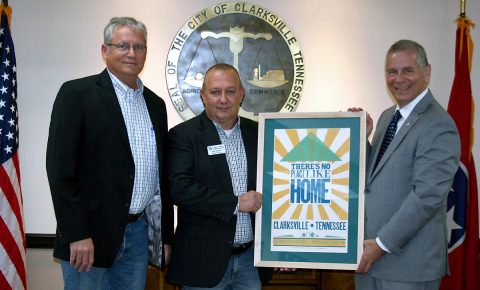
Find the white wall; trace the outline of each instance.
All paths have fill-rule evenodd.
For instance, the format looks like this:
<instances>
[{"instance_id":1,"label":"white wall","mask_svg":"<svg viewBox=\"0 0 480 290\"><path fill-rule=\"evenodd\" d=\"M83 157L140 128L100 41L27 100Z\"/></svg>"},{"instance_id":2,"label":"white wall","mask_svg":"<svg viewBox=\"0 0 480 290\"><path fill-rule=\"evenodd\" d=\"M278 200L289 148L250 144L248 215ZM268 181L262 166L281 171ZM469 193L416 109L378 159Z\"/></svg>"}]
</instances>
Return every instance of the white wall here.
<instances>
[{"instance_id":1,"label":"white wall","mask_svg":"<svg viewBox=\"0 0 480 290\"><path fill-rule=\"evenodd\" d=\"M10 0L13 11L12 28L17 58L20 125L20 150L26 233L54 233L55 222L45 170L45 152L51 108L60 84L67 80L100 72L104 67L100 52L103 28L111 17L129 15L145 22L149 32L147 61L142 77L144 83L166 100L170 127L182 121L171 103L167 90L164 72L165 62L171 40L188 19L201 10L220 2L215 0L146 0L128 1L124 0L82 1L48 0ZM426 48L433 70L430 88L440 103L446 107L453 78L454 47L456 26L454 21L459 13L459 0L417 0L387 1L371 0L355 1L299 0L295 1L275 0L252 1L283 18L300 43L306 66L304 92L297 111L333 111L344 110L350 106L364 106L376 120L383 109L393 104L387 95L383 76L384 56L387 49L396 40L406 38L417 40ZM57 289L38 274L38 267L51 267L51 260L28 250L30 289ZM472 31L473 40L476 45L472 75L473 95L478 106L480 95L480 49L480 39L478 29ZM467 1L467 15L480 26L480 1ZM474 146L474 155L479 166L480 162L479 146ZM475 117L475 127L479 128L480 114L477 110ZM478 141L480 133L477 128L475 134ZM39 259L46 259L45 264L39 263Z\"/></svg>"}]
</instances>

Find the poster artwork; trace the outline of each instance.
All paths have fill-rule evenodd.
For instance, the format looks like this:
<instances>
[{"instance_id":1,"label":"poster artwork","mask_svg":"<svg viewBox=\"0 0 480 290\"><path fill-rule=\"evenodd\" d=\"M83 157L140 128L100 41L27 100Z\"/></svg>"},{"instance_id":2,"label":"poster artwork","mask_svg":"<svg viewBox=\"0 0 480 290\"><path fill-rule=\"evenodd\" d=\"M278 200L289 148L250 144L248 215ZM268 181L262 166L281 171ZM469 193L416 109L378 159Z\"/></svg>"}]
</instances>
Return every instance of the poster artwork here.
<instances>
[{"instance_id":1,"label":"poster artwork","mask_svg":"<svg viewBox=\"0 0 480 290\"><path fill-rule=\"evenodd\" d=\"M271 251L296 252L347 253L348 235L350 144L350 128L331 128L319 129L274 129L273 185L271 217Z\"/></svg>"}]
</instances>

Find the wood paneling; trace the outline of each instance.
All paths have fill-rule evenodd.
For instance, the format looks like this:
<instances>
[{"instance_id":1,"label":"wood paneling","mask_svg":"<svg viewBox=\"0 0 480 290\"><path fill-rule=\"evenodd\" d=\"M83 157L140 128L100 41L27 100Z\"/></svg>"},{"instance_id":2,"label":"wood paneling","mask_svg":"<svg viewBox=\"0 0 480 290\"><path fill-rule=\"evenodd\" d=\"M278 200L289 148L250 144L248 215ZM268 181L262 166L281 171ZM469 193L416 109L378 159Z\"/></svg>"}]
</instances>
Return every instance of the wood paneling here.
<instances>
[{"instance_id":1,"label":"wood paneling","mask_svg":"<svg viewBox=\"0 0 480 290\"><path fill-rule=\"evenodd\" d=\"M261 290L313 290L320 289L321 277L320 271L313 270L309 269L299 269L293 272L275 272L272 279L268 284L263 286Z\"/></svg>"},{"instance_id":2,"label":"wood paneling","mask_svg":"<svg viewBox=\"0 0 480 290\"><path fill-rule=\"evenodd\" d=\"M355 290L354 283L354 271L326 270L322 270L321 288L318 289L339 290Z\"/></svg>"},{"instance_id":3,"label":"wood paneling","mask_svg":"<svg viewBox=\"0 0 480 290\"><path fill-rule=\"evenodd\" d=\"M299 269L294 272L276 272L269 284L262 287L262 290L338 290L354 290L354 283L353 279L354 275L353 271L312 270L310 269ZM180 287L165 283L165 271L162 271L155 267L149 266L147 278L146 290L180 290Z\"/></svg>"},{"instance_id":4,"label":"wood paneling","mask_svg":"<svg viewBox=\"0 0 480 290\"><path fill-rule=\"evenodd\" d=\"M173 285L166 283L165 279L165 275L166 271L164 270L160 270L159 268L152 266L149 265L148 268L146 285L145 289L148 290L180 290L181 288L174 285Z\"/></svg>"}]
</instances>

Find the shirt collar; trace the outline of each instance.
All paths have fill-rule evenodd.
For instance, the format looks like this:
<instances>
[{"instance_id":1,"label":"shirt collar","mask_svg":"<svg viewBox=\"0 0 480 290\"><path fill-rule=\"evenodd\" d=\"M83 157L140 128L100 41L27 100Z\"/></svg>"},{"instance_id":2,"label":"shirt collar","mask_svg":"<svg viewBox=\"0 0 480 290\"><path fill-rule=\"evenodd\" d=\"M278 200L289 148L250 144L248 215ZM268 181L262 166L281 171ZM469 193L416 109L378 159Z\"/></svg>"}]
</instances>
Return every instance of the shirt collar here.
<instances>
[{"instance_id":1,"label":"shirt collar","mask_svg":"<svg viewBox=\"0 0 480 290\"><path fill-rule=\"evenodd\" d=\"M424 98L428 91L428 88L426 88L423 92L410 102L402 108L398 108L400 107L397 105L396 110L399 110L401 114L403 119L407 119L417 104Z\"/></svg>"},{"instance_id":2,"label":"shirt collar","mask_svg":"<svg viewBox=\"0 0 480 290\"><path fill-rule=\"evenodd\" d=\"M135 90L129 87L125 84L118 78L112 73L110 72L108 68L107 67L107 71L111 79L113 84L116 91L120 93L121 96L126 97L128 92L129 94L133 93L135 97L136 96L144 94L143 93L144 87L142 81L138 77L136 81L137 89Z\"/></svg>"},{"instance_id":3,"label":"shirt collar","mask_svg":"<svg viewBox=\"0 0 480 290\"><path fill-rule=\"evenodd\" d=\"M232 129L228 130L225 130L221 125L216 122L212 120L212 122L216 128L218 132L223 132L228 135L230 135L230 133L235 131L236 130L240 128L240 117L237 117L237 121L235 125Z\"/></svg>"}]
</instances>

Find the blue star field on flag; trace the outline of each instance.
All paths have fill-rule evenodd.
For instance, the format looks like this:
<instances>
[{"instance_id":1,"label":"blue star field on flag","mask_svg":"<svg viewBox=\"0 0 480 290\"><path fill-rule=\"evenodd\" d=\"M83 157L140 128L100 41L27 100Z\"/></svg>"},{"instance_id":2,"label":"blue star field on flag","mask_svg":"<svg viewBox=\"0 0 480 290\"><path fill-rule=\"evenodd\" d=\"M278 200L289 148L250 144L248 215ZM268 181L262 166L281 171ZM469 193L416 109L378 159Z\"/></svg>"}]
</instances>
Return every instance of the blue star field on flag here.
<instances>
[{"instance_id":1,"label":"blue star field on flag","mask_svg":"<svg viewBox=\"0 0 480 290\"><path fill-rule=\"evenodd\" d=\"M466 216L466 195L468 183L467 177L461 165L457 170L451 190L448 196L447 207L447 220L449 240L448 249L449 247L449 252L456 248L460 244L462 243L465 236Z\"/></svg>"},{"instance_id":2,"label":"blue star field on flag","mask_svg":"<svg viewBox=\"0 0 480 290\"><path fill-rule=\"evenodd\" d=\"M12 157L18 148L18 114L17 107L16 64L14 48L12 38L8 26L7 16L3 13L1 18L0 39L1 60L0 67L0 149L0 161L3 163Z\"/></svg>"}]
</instances>

